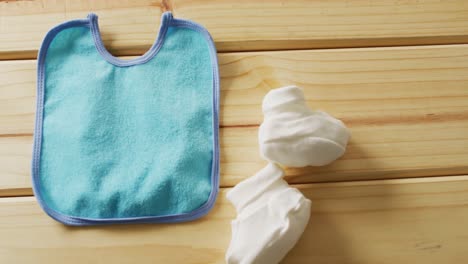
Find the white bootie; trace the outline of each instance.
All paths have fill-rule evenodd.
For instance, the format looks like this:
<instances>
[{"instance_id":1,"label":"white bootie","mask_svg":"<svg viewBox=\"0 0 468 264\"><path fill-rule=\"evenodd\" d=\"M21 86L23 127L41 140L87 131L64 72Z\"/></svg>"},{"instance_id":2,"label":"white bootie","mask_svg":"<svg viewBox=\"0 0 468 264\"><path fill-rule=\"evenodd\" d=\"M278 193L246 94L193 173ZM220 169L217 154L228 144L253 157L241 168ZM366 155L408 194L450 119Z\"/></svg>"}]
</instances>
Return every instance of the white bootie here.
<instances>
[{"instance_id":1,"label":"white bootie","mask_svg":"<svg viewBox=\"0 0 468 264\"><path fill-rule=\"evenodd\" d=\"M321 111L313 111L307 107L303 92L299 87L289 86L270 91L265 97L263 103L264 120L259 129L260 150L262 157L271 162L270 164L253 176L235 186L227 195L228 200L235 206L238 216L232 223L232 239L226 254L226 260L228 264L271 264L278 263L296 243L305 229L310 217L311 202L296 189L291 187L282 179L284 172L276 163L291 167L320 166L328 164L340 157L344 152L350 136L348 130L341 121Z\"/></svg>"},{"instance_id":2,"label":"white bootie","mask_svg":"<svg viewBox=\"0 0 468 264\"><path fill-rule=\"evenodd\" d=\"M232 223L232 239L226 254L226 263L231 264L277 264L297 242L304 230L310 217L311 203L302 193L295 188L291 188L282 178L284 171L276 165L270 163L255 175L235 186L227 195L228 200L235 206L238 216Z\"/></svg>"},{"instance_id":3,"label":"white bootie","mask_svg":"<svg viewBox=\"0 0 468 264\"><path fill-rule=\"evenodd\" d=\"M288 86L270 91L265 97L263 101L263 106L264 120L259 129L259 135L260 153L267 160L289 167L322 166L330 163L343 155L350 135L349 131L341 121L324 112L311 110L307 105L305 99L302 89L295 86Z\"/></svg>"}]
</instances>

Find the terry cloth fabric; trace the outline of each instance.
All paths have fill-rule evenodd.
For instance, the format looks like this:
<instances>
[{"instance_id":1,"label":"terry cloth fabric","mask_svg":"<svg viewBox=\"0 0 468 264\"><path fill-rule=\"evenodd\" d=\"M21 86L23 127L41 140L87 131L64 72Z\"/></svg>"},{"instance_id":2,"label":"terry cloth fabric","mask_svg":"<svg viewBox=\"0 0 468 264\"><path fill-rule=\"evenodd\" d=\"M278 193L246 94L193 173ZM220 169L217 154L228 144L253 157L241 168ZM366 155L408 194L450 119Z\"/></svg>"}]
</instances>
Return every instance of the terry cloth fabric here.
<instances>
[{"instance_id":1,"label":"terry cloth fabric","mask_svg":"<svg viewBox=\"0 0 468 264\"><path fill-rule=\"evenodd\" d=\"M349 131L341 121L322 111L313 111L307 106L302 89L295 86L288 86L270 91L265 97L262 105L264 116L264 120L259 129L259 138L260 152L263 158L272 162L275 162L288 167L322 166L332 162L344 154L350 135Z\"/></svg>"},{"instance_id":2,"label":"terry cloth fabric","mask_svg":"<svg viewBox=\"0 0 468 264\"><path fill-rule=\"evenodd\" d=\"M289 187L282 178L284 171L276 165L270 163L263 169L253 176L235 186L227 195L228 200L234 205L238 214L237 218L232 221L232 238L226 254L226 263L231 264L271 264L278 263L293 247L300 237L309 221L311 202L302 195L297 189Z\"/></svg>"},{"instance_id":3,"label":"terry cloth fabric","mask_svg":"<svg viewBox=\"0 0 468 264\"><path fill-rule=\"evenodd\" d=\"M102 43L96 15L92 14L86 19L69 21L54 28L47 34L40 50L38 61L38 97L32 172L35 195L43 208L50 216L61 222L71 225L82 225L131 222L172 222L192 220L206 214L213 205L217 193L219 176L218 117L219 78L216 53L212 39L203 27L190 21L176 19L168 12L163 14L158 38L149 51L136 59L123 60L110 55Z\"/></svg>"}]
</instances>

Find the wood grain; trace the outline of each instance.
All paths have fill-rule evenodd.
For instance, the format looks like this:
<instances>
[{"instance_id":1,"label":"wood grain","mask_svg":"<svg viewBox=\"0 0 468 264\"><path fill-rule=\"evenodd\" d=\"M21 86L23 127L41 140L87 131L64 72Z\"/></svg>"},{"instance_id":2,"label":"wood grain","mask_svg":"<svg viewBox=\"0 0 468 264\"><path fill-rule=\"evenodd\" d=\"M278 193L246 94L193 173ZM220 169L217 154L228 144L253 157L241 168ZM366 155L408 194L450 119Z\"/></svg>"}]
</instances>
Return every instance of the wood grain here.
<instances>
[{"instance_id":1,"label":"wood grain","mask_svg":"<svg viewBox=\"0 0 468 264\"><path fill-rule=\"evenodd\" d=\"M275 52L229 53L220 55L220 68L222 91L222 126L230 126L259 124L263 118L260 105L265 94L271 89L290 84L296 84L304 88L307 101L312 108L325 110L342 119L350 126L384 126L390 124L409 124L463 120L468 118L467 100L468 96L468 45L351 49Z\"/></svg>"},{"instance_id":2,"label":"wood grain","mask_svg":"<svg viewBox=\"0 0 468 264\"><path fill-rule=\"evenodd\" d=\"M468 232L464 225L468 220L468 176L342 183L312 184L298 186L300 190L313 201L311 221L301 239L283 262L288 263L343 263L350 264L383 263L463 263L468 257L465 246L468 242ZM0 237L9 239L0 239L0 263L80 263L99 262L132 263L223 263L225 251L231 238L230 222L235 216L235 211L225 198L227 189L223 189L213 210L205 217L195 222L167 225L131 225L79 228L70 228L55 222L43 213L33 197L0 199Z\"/></svg>"},{"instance_id":3,"label":"wood grain","mask_svg":"<svg viewBox=\"0 0 468 264\"><path fill-rule=\"evenodd\" d=\"M430 122L465 121L468 117L468 45L451 45L445 46L321 50L311 51L297 51L225 53L219 55L221 82L221 127L258 125L262 121L261 104L263 97L269 90L285 85L296 84L304 88L307 101L312 108L328 111L351 126L383 126L389 124L422 124ZM32 133L34 114L36 76L35 61L26 60L22 61L0 61L0 135Z\"/></svg>"},{"instance_id":4,"label":"wood grain","mask_svg":"<svg viewBox=\"0 0 468 264\"><path fill-rule=\"evenodd\" d=\"M129 1L124 0L110 1L84 1L35 0L31 1L0 1L0 59L34 58L45 33L52 27L66 20L85 17L88 12L96 12L101 18L103 37L107 47L116 55L134 55L144 53L152 44L158 31L160 14L164 11L171 10L178 17L194 20L206 26L213 36L219 51L268 50L349 47L468 43L468 3L463 0L440 1L436 0L408 1L389 1L385 0L369 1L358 0L318 1L296 0L284 2L280 0L260 1L241 0L237 1L220 0L173 0L157 1L151 0Z\"/></svg>"},{"instance_id":5,"label":"wood grain","mask_svg":"<svg viewBox=\"0 0 468 264\"><path fill-rule=\"evenodd\" d=\"M32 139L30 136L24 137L0 137L0 166L3 166L0 170L0 196L17 196L26 194L28 195L32 194L30 173L31 169L32 151Z\"/></svg>"},{"instance_id":6,"label":"wood grain","mask_svg":"<svg viewBox=\"0 0 468 264\"><path fill-rule=\"evenodd\" d=\"M269 90L283 85L296 84L303 87L310 107L324 110L343 120L351 129L352 139L344 156L331 165L319 168L287 169L287 181L292 183L313 201L311 221L302 238L283 263L384 263L464 263L468 258L468 234L464 225L468 220L468 176L449 176L468 174L468 45L321 50L303 50L299 49L468 43L468 2L462 0L376 1L356 0L317 1L297 0L286 1L213 0L67 1L50 0L0 1L0 60L12 59L17 61L0 61L0 198L0 263L224 263L224 254L230 239L230 220L236 216L234 210L224 197L228 188L222 188L213 211L200 221L169 225L131 225L79 228L66 227L53 221L43 213L33 197L4 197L32 195L30 170L35 103L36 62L32 60L46 32L52 27L67 20L84 17L91 11L98 13L105 46L115 55L139 55L148 50L156 37L162 12L172 10L176 17L192 19L206 26L213 36L219 52L222 91L221 106L221 186L229 187L252 175L266 164L258 155L257 129L262 119L261 100ZM252 51L256 52L228 53L233 51ZM388 179L422 177L410 179Z\"/></svg>"},{"instance_id":7,"label":"wood grain","mask_svg":"<svg viewBox=\"0 0 468 264\"><path fill-rule=\"evenodd\" d=\"M443 122L445 123L426 124L422 127L418 124L390 125L383 128L352 127L353 136L344 156L332 164L322 167L292 168L286 170L286 180L291 183L302 183L359 180L370 179L386 179L402 177L413 177L447 175L460 175L468 172L468 124L457 122ZM258 151L257 127L229 127L221 129L221 186L226 187L233 186L260 170L267 163L260 158ZM30 168L32 148L32 136L0 137L0 192L0 196L6 196L32 194L30 179ZM432 132L427 135L420 135L425 130Z\"/></svg>"},{"instance_id":8,"label":"wood grain","mask_svg":"<svg viewBox=\"0 0 468 264\"><path fill-rule=\"evenodd\" d=\"M262 121L261 100L269 89L295 82L304 88L310 107L323 109L341 119L351 128L352 139L344 157L330 165L320 168L289 169L287 179L290 183L300 183L445 175L458 175L468 173L468 62L468 45L418 47L354 49L311 51L234 53L220 54L220 63L222 87L221 136L221 186L232 186L259 170L265 163L258 155L257 126ZM30 167L35 97L35 61L6 61L0 63L0 79L5 81L0 84L0 143L0 195L30 194Z\"/></svg>"}]
</instances>

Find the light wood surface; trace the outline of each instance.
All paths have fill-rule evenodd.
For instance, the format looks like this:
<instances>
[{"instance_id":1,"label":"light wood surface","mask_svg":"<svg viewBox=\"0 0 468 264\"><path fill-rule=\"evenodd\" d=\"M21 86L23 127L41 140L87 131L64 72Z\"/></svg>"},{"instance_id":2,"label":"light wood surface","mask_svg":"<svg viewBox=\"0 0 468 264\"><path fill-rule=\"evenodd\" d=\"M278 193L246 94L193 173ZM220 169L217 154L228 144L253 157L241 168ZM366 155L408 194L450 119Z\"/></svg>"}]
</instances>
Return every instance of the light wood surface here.
<instances>
[{"instance_id":1,"label":"light wood surface","mask_svg":"<svg viewBox=\"0 0 468 264\"><path fill-rule=\"evenodd\" d=\"M404 177L416 177L438 175L456 175L468 173L468 121L459 121L422 125L418 124L388 125L384 129L361 127L352 127L353 136L344 156L335 162L325 167L292 168L287 170L286 180L291 183L301 183L393 178ZM267 163L260 158L258 150L257 127L230 127L221 129L220 137L221 149L221 187L227 187L232 186L249 177L262 168ZM32 136L20 136L0 137L0 196L10 196L14 194L32 194L30 176L30 168L32 148Z\"/></svg>"},{"instance_id":2,"label":"light wood surface","mask_svg":"<svg viewBox=\"0 0 468 264\"><path fill-rule=\"evenodd\" d=\"M151 46L158 30L161 11L172 10L177 17L192 19L206 26L213 36L220 51L265 50L346 47L463 43L468 42L468 3L463 0L440 1L436 0L404 1L390 1L386 0L370 1L357 0L315 1L302 0L284 1L277 0L263 1L240 0L236 1L226 0L190 0L86 1L41 0L43 1L0 1L0 59L33 58L46 32L52 27L66 20L85 17L89 11L95 12L100 15L105 44L117 55L142 54Z\"/></svg>"},{"instance_id":3,"label":"light wood surface","mask_svg":"<svg viewBox=\"0 0 468 264\"><path fill-rule=\"evenodd\" d=\"M300 185L299 189L313 201L311 220L302 238L283 263L336 263L355 264L434 263L463 263L466 259L466 245L468 241L468 232L465 225L468 220L468 176L436 178ZM235 217L234 209L225 198L226 189L223 189L213 210L205 218L191 223L164 225L143 225L72 228L56 223L42 212L33 197L0 199L0 246L0 263L194 263L223 263L224 254L230 239L230 220Z\"/></svg>"},{"instance_id":4,"label":"light wood surface","mask_svg":"<svg viewBox=\"0 0 468 264\"><path fill-rule=\"evenodd\" d=\"M343 158L327 167L295 169L288 170L287 180L292 183L300 183L441 175L468 174L468 45L418 47L350 49L334 50L276 52L230 53L220 55L220 65L222 90L221 109L221 147L221 186L232 186L258 171L266 163L258 156L257 129L262 119L261 100L268 90L294 82L303 87L310 106L324 110L343 120L351 129L352 139ZM30 193L30 168L35 98L35 61L0 61L0 79L7 80L0 85L0 143L0 175L0 196L17 193Z\"/></svg>"},{"instance_id":5,"label":"light wood surface","mask_svg":"<svg viewBox=\"0 0 468 264\"><path fill-rule=\"evenodd\" d=\"M310 107L324 110L341 119L350 126L383 126L391 124L423 124L432 122L463 121L467 119L468 113L468 45L447 45L439 46L320 50L262 52L224 53L219 55L221 82L221 127L259 125L262 120L261 103L264 96L269 90L285 85L296 84L303 87ZM16 61L0 61L0 103L0 135L11 134L31 134L34 120L36 81L36 62L32 60L18 60Z\"/></svg>"},{"instance_id":6,"label":"light wood surface","mask_svg":"<svg viewBox=\"0 0 468 264\"><path fill-rule=\"evenodd\" d=\"M224 254L231 237L230 222L235 216L234 209L224 197L229 187L252 175L266 164L258 155L257 129L262 120L261 101L269 90L283 85L296 84L304 88L309 106L326 111L343 120L351 129L352 137L345 156L328 166L317 168L286 169L286 179L313 201L311 221L301 239L282 263L357 264L430 263L466 263L468 258L468 230L468 168L468 0L426 0L412 1L376 0L292 1L208 0L68 1L50 0L0 1L0 239L0 263L224 263ZM221 81L221 191L214 208L206 217L194 222L169 225L126 225L99 227L72 228L61 225L44 214L32 195L30 172L35 105L36 53L45 34L51 27L67 20L86 17L90 11L98 13L105 46L116 56L140 55L149 49L157 34L161 13L169 10L177 17L191 19L207 27L214 38L219 54ZM352 49L314 49L345 47ZM461 44L431 46L429 44Z\"/></svg>"}]
</instances>

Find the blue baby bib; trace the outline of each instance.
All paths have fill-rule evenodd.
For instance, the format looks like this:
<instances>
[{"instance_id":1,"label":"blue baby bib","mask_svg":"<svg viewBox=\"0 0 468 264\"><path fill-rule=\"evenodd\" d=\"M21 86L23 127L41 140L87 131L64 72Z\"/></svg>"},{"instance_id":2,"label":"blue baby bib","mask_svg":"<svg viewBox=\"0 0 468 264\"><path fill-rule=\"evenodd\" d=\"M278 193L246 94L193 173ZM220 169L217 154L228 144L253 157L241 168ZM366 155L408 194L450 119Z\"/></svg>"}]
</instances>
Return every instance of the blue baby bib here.
<instances>
[{"instance_id":1,"label":"blue baby bib","mask_svg":"<svg viewBox=\"0 0 468 264\"><path fill-rule=\"evenodd\" d=\"M42 44L38 58L37 106L32 165L33 189L39 203L46 213L58 221L68 225L90 225L112 223L147 222L176 222L193 220L204 215L212 208L218 191L219 173L218 115L219 109L219 74L215 47L207 30L194 22L173 18L169 11L163 14L158 38L148 52L138 58L126 60L112 56L103 45L96 15L90 14L87 19L73 20L59 25L48 32Z\"/></svg>"}]
</instances>

